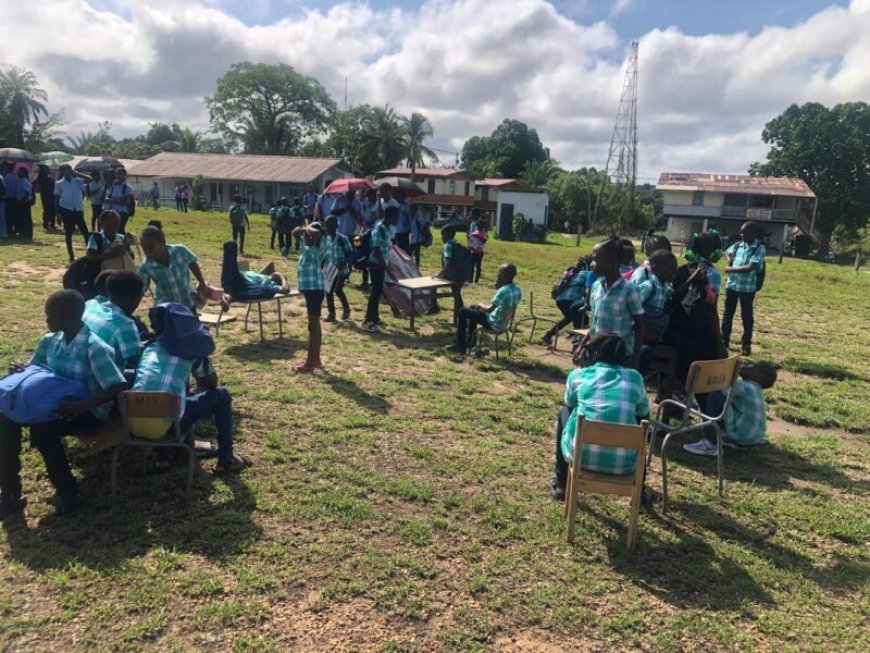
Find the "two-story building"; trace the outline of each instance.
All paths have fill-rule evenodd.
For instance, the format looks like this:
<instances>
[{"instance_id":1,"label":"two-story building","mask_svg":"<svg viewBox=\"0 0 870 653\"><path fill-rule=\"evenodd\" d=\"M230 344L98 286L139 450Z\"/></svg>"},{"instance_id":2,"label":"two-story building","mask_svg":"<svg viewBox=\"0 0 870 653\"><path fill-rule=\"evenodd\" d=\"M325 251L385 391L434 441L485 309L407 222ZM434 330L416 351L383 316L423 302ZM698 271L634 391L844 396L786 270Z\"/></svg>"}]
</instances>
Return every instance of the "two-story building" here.
<instances>
[{"instance_id":1,"label":"two-story building","mask_svg":"<svg viewBox=\"0 0 870 653\"><path fill-rule=\"evenodd\" d=\"M467 216L474 205L475 194L474 177L465 170L450 168L417 168L414 172L412 181L424 190L424 194L413 199L414 203L434 206L439 214L451 213L455 212L461 216ZM392 177L411 179L412 174L411 168L394 168L380 171L376 175L376 183L379 178Z\"/></svg>"},{"instance_id":2,"label":"two-story building","mask_svg":"<svg viewBox=\"0 0 870 653\"><path fill-rule=\"evenodd\" d=\"M814 209L816 196L803 180L795 178L765 177L701 173L682 173L666 172L661 175L656 188L663 196L663 215L667 222L666 235L673 242L689 243L695 234L714 227L725 237L732 240L738 236L741 224L747 221L759 222L761 238L771 250L779 251L797 225L809 225Z\"/></svg>"}]
</instances>

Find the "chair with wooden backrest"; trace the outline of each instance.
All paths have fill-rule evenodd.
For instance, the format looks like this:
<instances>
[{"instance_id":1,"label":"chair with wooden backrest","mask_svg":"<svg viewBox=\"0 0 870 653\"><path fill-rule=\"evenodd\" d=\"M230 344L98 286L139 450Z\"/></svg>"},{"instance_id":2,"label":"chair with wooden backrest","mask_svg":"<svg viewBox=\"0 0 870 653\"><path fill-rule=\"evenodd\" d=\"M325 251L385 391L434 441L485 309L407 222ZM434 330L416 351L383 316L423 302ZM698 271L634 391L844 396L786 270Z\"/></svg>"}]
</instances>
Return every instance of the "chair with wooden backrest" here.
<instances>
[{"instance_id":1,"label":"chair with wooden backrest","mask_svg":"<svg viewBox=\"0 0 870 653\"><path fill-rule=\"evenodd\" d=\"M476 350L478 354L482 353L482 334L487 333L493 336L495 355L497 361L499 358L499 338L504 334L508 350L508 356L510 356L512 347L512 335L513 324L516 308L506 311L505 322L506 326L504 330L498 331L485 328L480 325L477 327L475 335L476 346Z\"/></svg>"},{"instance_id":2,"label":"chair with wooden backrest","mask_svg":"<svg viewBox=\"0 0 870 653\"><path fill-rule=\"evenodd\" d=\"M627 549L634 550L636 542L638 515L641 501L644 479L645 452L648 424L645 420L639 425L632 425L609 423L585 420L582 416L578 416L574 442L574 455L569 470L565 499L565 514L567 521L567 541L572 543L574 538L577 503L580 492L586 492L627 496L631 498L629 523L627 539ZM615 475L593 472L582 469L582 453L584 444L628 449L636 451L636 463L634 472L626 475Z\"/></svg>"},{"instance_id":3,"label":"chair with wooden backrest","mask_svg":"<svg viewBox=\"0 0 870 653\"><path fill-rule=\"evenodd\" d=\"M155 448L183 448L188 454L187 490L191 489L196 460L196 450L186 443L180 428L180 399L174 394L163 392L126 391L120 395L119 404L125 438L115 449L113 454L111 474L111 492L114 497L117 492L117 469L121 450L124 446Z\"/></svg>"},{"instance_id":4,"label":"chair with wooden backrest","mask_svg":"<svg viewBox=\"0 0 870 653\"><path fill-rule=\"evenodd\" d=\"M651 463L652 453L659 430L665 432L661 447L662 481L663 488L662 501L662 510L667 510L668 500L667 463L667 446L673 435L684 434L701 430L707 426L711 426L715 429L717 442L717 470L719 495L723 495L723 434L719 422L724 416L731 402L731 390L739 375L740 357L735 355L729 359L692 362L685 386L687 398L685 403L672 399L661 401L657 409L655 419L651 420L651 435L647 465ZM699 394L706 394L718 391L726 391L727 398L720 415L711 416L693 407L695 396ZM678 423L673 425L664 422L662 418L663 411L668 407L674 407L682 413Z\"/></svg>"},{"instance_id":5,"label":"chair with wooden backrest","mask_svg":"<svg viewBox=\"0 0 870 653\"><path fill-rule=\"evenodd\" d=\"M535 330L539 321L550 323L554 325L558 324L558 320L542 317L535 314L534 307L534 290L529 290L529 309L530 313L529 317L525 317L518 320L514 323L510 339L512 344L520 324L531 321L532 325L529 336L528 343L532 342ZM558 331L555 336L553 348L555 349L558 342Z\"/></svg>"}]
</instances>

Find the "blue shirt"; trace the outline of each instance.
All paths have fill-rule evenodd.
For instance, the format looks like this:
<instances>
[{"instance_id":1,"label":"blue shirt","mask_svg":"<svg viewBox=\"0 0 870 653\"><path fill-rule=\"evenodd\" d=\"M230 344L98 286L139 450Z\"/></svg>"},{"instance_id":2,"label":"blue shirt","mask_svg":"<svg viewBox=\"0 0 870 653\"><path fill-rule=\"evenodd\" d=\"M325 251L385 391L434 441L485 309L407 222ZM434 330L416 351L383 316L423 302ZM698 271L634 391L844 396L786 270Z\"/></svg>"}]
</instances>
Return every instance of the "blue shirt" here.
<instances>
[{"instance_id":1,"label":"blue shirt","mask_svg":"<svg viewBox=\"0 0 870 653\"><path fill-rule=\"evenodd\" d=\"M587 281L589 277L595 278L589 270L580 270L573 275L566 286L560 294L556 297L556 301L569 301L573 302L579 300L584 290L587 286Z\"/></svg>"},{"instance_id":2,"label":"blue shirt","mask_svg":"<svg viewBox=\"0 0 870 653\"><path fill-rule=\"evenodd\" d=\"M59 179L55 184L54 191L54 196L58 198L58 202L59 206L67 210L74 211L84 211L84 205L83 199L84 193L84 182L82 178L74 177L68 181L64 178Z\"/></svg>"},{"instance_id":3,"label":"blue shirt","mask_svg":"<svg viewBox=\"0 0 870 653\"><path fill-rule=\"evenodd\" d=\"M3 181L6 199L16 199L18 190L18 177L13 171L3 176Z\"/></svg>"},{"instance_id":4,"label":"blue shirt","mask_svg":"<svg viewBox=\"0 0 870 653\"><path fill-rule=\"evenodd\" d=\"M406 203L400 203L399 206L400 212L398 221L396 227L396 233L407 233L411 231L410 211Z\"/></svg>"},{"instance_id":5,"label":"blue shirt","mask_svg":"<svg viewBox=\"0 0 870 653\"><path fill-rule=\"evenodd\" d=\"M28 200L32 197L32 185L28 178L19 178L19 182L17 188L17 198L20 202Z\"/></svg>"},{"instance_id":6,"label":"blue shirt","mask_svg":"<svg viewBox=\"0 0 870 653\"><path fill-rule=\"evenodd\" d=\"M314 213L314 207L318 200L318 195L314 193L306 193L302 199L302 207L304 211L305 216L310 219Z\"/></svg>"}]
</instances>

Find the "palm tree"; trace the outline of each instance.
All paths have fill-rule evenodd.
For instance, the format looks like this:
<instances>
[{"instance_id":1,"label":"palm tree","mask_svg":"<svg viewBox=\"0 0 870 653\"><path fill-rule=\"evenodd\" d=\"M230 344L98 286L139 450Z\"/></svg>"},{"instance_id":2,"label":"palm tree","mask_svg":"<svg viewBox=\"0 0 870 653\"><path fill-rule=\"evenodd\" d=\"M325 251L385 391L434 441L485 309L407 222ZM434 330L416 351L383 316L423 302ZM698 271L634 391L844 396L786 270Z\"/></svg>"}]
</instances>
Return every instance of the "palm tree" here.
<instances>
[{"instance_id":1,"label":"palm tree","mask_svg":"<svg viewBox=\"0 0 870 653\"><path fill-rule=\"evenodd\" d=\"M10 123L10 139L15 147L24 147L24 134L26 126L38 121L40 115L49 115L43 102L48 100L47 93L40 87L36 78L32 72L13 66L0 71L0 95L5 101L4 111L8 115Z\"/></svg>"},{"instance_id":2,"label":"palm tree","mask_svg":"<svg viewBox=\"0 0 870 653\"><path fill-rule=\"evenodd\" d=\"M557 170L552 160L548 160L542 161L528 161L519 176L520 180L532 188L543 188L553 177Z\"/></svg>"},{"instance_id":3,"label":"palm tree","mask_svg":"<svg viewBox=\"0 0 870 653\"><path fill-rule=\"evenodd\" d=\"M391 168L398 164L407 150L406 145L405 132L401 124L401 119L388 104L383 107L374 107L363 124L363 131L360 144L360 159L372 161L378 169Z\"/></svg>"},{"instance_id":4,"label":"palm tree","mask_svg":"<svg viewBox=\"0 0 870 653\"><path fill-rule=\"evenodd\" d=\"M195 131L188 128L183 128L180 131L176 140L178 148L178 151L183 152L190 153L199 151L200 144L203 137L203 133L199 131Z\"/></svg>"},{"instance_id":5,"label":"palm tree","mask_svg":"<svg viewBox=\"0 0 870 653\"><path fill-rule=\"evenodd\" d=\"M438 161L437 154L423 144L425 139L433 136L433 128L428 119L421 113L413 112L409 118L401 117L401 125L405 133L405 143L407 151L407 163L411 170L411 180L413 181L417 167L425 164L424 156L434 162Z\"/></svg>"}]
</instances>

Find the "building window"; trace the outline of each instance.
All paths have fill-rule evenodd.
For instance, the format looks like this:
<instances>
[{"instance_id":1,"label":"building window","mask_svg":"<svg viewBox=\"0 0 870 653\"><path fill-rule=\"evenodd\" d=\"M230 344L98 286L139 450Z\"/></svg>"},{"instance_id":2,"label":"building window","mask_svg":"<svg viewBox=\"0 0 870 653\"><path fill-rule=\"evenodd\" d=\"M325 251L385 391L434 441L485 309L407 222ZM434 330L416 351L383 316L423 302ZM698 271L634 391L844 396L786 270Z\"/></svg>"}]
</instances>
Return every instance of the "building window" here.
<instances>
[{"instance_id":1,"label":"building window","mask_svg":"<svg viewBox=\"0 0 870 653\"><path fill-rule=\"evenodd\" d=\"M427 184L427 190L428 194L435 194L435 179L433 178L429 178Z\"/></svg>"},{"instance_id":2,"label":"building window","mask_svg":"<svg viewBox=\"0 0 870 653\"><path fill-rule=\"evenodd\" d=\"M482 187L481 199L484 203L489 201L489 187L485 186Z\"/></svg>"},{"instance_id":3,"label":"building window","mask_svg":"<svg viewBox=\"0 0 870 653\"><path fill-rule=\"evenodd\" d=\"M470 183L471 182L467 181L465 183L465 190L464 194L467 196L471 194L470 191Z\"/></svg>"},{"instance_id":4,"label":"building window","mask_svg":"<svg viewBox=\"0 0 870 653\"><path fill-rule=\"evenodd\" d=\"M704 202L704 191L693 191L692 206L703 206Z\"/></svg>"},{"instance_id":5,"label":"building window","mask_svg":"<svg viewBox=\"0 0 870 653\"><path fill-rule=\"evenodd\" d=\"M456 190L455 187L455 180L451 178L448 182L447 187L447 194L450 195L455 195Z\"/></svg>"}]
</instances>

